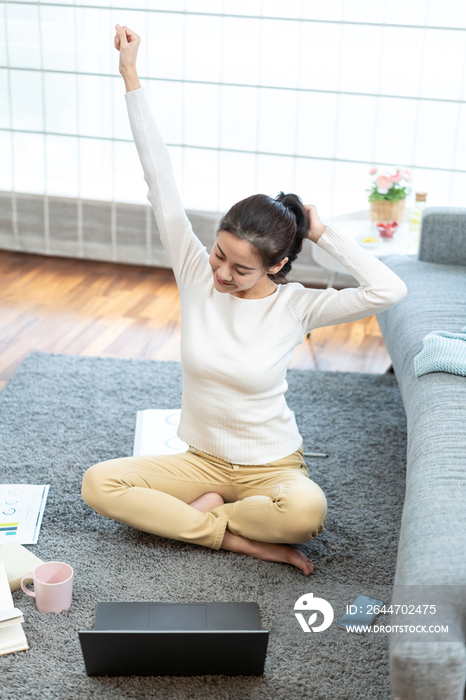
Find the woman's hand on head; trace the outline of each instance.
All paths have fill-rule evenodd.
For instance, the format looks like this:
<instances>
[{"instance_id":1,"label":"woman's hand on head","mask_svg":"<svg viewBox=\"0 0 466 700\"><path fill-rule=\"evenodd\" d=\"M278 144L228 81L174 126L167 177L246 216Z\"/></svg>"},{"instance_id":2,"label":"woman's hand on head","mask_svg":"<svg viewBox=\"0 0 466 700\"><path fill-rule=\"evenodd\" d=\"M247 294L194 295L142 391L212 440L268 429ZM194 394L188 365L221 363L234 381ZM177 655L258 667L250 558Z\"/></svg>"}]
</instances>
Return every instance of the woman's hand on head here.
<instances>
[{"instance_id":1,"label":"woman's hand on head","mask_svg":"<svg viewBox=\"0 0 466 700\"><path fill-rule=\"evenodd\" d=\"M307 236L307 238L315 243L325 231L327 227L322 221L319 216L315 205L304 205L309 214L310 224Z\"/></svg>"},{"instance_id":2,"label":"woman's hand on head","mask_svg":"<svg viewBox=\"0 0 466 700\"><path fill-rule=\"evenodd\" d=\"M114 41L115 48L120 51L119 68L120 74L134 70L136 70L136 59L139 46L141 39L137 34L125 26L121 27L117 23L116 28L116 33Z\"/></svg>"}]
</instances>

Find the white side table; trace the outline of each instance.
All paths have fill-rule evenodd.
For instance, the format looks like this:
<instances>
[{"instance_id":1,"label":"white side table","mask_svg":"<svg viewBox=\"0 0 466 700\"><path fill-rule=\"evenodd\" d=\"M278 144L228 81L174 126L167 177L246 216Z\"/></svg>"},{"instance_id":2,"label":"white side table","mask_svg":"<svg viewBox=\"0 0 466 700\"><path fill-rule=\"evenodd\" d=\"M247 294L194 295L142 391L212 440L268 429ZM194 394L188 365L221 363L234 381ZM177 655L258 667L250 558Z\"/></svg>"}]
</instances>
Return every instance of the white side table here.
<instances>
[{"instance_id":1,"label":"white side table","mask_svg":"<svg viewBox=\"0 0 466 700\"><path fill-rule=\"evenodd\" d=\"M419 232L409 232L409 211L405 211L404 220L400 223L392 239L381 239L380 244L365 245L357 241L360 246L379 258L384 255L391 254L399 254L408 255L417 254L419 246ZM343 233L355 239L360 236L376 236L370 217L370 210L364 210L334 217L324 223L333 224ZM325 251L316 244L311 242L313 259L316 263L332 272L327 288L332 286L337 273L342 273L348 275L348 270Z\"/></svg>"}]
</instances>

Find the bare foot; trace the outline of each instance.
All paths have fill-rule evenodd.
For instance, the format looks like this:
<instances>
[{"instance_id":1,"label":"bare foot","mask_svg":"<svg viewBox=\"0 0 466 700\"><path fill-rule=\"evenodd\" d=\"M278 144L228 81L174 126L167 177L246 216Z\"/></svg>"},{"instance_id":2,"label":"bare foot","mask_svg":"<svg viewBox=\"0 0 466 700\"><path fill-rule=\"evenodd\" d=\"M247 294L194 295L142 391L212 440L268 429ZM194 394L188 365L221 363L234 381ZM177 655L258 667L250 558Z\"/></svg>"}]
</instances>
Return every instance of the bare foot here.
<instances>
[{"instance_id":1,"label":"bare foot","mask_svg":"<svg viewBox=\"0 0 466 700\"><path fill-rule=\"evenodd\" d=\"M314 570L314 566L311 560L301 551L293 547L284 544L270 543L249 539L232 533L226 528L224 538L219 548L235 552L249 555L262 560L282 562L291 564L301 569L307 575L311 574Z\"/></svg>"},{"instance_id":2,"label":"bare foot","mask_svg":"<svg viewBox=\"0 0 466 700\"><path fill-rule=\"evenodd\" d=\"M214 508L220 505L224 505L224 500L222 496L216 492L207 492L188 504L191 506L203 512L210 512Z\"/></svg>"}]
</instances>

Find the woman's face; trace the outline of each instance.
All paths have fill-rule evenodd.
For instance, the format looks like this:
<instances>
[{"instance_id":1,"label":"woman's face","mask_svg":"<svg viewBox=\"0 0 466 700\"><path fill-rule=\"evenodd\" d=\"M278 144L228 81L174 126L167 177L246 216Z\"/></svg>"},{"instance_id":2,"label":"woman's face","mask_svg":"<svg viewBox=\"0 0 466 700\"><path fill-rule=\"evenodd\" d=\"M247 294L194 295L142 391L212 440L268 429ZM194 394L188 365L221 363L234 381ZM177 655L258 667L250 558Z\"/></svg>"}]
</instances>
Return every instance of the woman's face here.
<instances>
[{"instance_id":1,"label":"woman's face","mask_svg":"<svg viewBox=\"0 0 466 700\"><path fill-rule=\"evenodd\" d=\"M237 237L227 231L220 231L210 253L209 262L213 272L215 288L221 292L226 292L242 298L258 298L268 295L274 290L276 285L269 279L258 258L254 247L248 242ZM282 263L270 269L270 274L277 273L286 262L286 257Z\"/></svg>"}]
</instances>

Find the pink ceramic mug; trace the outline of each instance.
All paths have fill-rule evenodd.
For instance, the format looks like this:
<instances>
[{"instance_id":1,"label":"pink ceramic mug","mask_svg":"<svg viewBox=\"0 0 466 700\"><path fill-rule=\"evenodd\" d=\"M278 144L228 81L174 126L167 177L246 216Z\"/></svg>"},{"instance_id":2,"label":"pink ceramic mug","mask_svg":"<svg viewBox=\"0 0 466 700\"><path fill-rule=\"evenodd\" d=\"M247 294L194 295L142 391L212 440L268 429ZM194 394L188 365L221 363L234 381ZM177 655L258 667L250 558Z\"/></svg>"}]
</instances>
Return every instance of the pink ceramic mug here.
<instances>
[{"instance_id":1,"label":"pink ceramic mug","mask_svg":"<svg viewBox=\"0 0 466 700\"><path fill-rule=\"evenodd\" d=\"M43 613L48 613L55 612L59 613L70 608L72 598L73 568L66 563L55 561L40 564L32 573L22 577L21 584L22 590L28 595L36 598L36 605L38 610ZM29 591L25 586L24 581L33 578L34 586L34 592Z\"/></svg>"}]
</instances>

